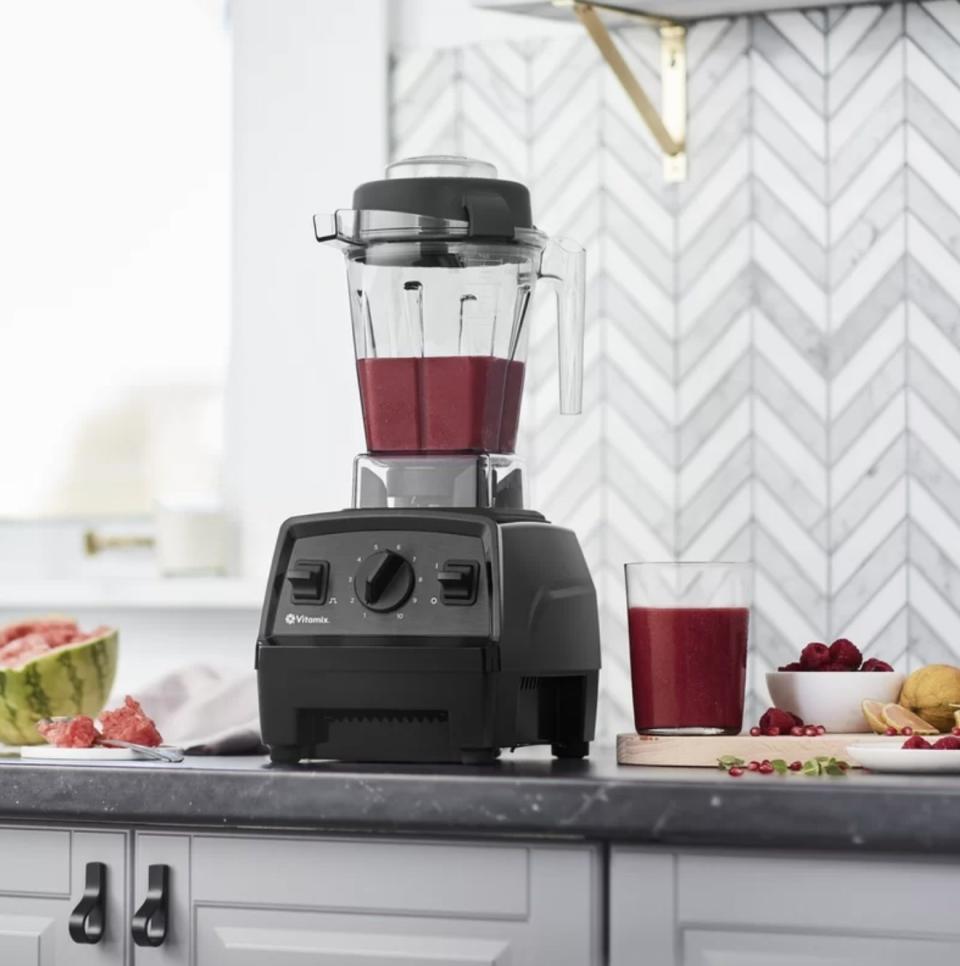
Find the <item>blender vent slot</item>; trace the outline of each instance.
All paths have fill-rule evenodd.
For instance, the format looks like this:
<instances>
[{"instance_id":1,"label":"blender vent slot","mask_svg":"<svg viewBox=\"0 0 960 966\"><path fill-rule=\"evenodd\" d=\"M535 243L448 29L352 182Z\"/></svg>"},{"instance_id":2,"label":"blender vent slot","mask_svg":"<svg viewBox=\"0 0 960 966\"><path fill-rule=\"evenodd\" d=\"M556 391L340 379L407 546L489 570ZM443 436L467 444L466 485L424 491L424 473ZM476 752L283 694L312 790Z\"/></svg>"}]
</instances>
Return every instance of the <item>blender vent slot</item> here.
<instances>
[{"instance_id":1,"label":"blender vent slot","mask_svg":"<svg viewBox=\"0 0 960 966\"><path fill-rule=\"evenodd\" d=\"M522 676L520 680L520 691L533 691L538 689L540 684L540 678L535 676Z\"/></svg>"},{"instance_id":2,"label":"blender vent slot","mask_svg":"<svg viewBox=\"0 0 960 966\"><path fill-rule=\"evenodd\" d=\"M344 709L317 713L317 718L327 724L340 723L371 722L392 723L439 723L446 722L448 718L448 712L441 710L359 709Z\"/></svg>"}]
</instances>

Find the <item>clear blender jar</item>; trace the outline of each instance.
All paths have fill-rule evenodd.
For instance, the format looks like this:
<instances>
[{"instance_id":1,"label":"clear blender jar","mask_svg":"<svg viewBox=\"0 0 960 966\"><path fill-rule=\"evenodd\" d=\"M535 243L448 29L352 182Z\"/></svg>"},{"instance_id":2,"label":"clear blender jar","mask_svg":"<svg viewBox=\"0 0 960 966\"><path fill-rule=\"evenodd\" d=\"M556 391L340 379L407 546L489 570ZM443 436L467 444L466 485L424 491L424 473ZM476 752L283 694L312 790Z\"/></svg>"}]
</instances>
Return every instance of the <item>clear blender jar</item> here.
<instances>
[{"instance_id":1,"label":"clear blender jar","mask_svg":"<svg viewBox=\"0 0 960 966\"><path fill-rule=\"evenodd\" d=\"M532 224L528 189L521 184L498 179L492 164L447 156L408 159L388 166L386 179L357 187L353 208L315 217L316 240L339 245L345 253L358 378L368 452L356 458L354 480L354 506L522 506L522 471L515 450L524 379L531 302L539 282L548 284L557 293L560 411L578 414L581 405L584 314L584 251L566 240L550 240Z\"/></svg>"}]
</instances>

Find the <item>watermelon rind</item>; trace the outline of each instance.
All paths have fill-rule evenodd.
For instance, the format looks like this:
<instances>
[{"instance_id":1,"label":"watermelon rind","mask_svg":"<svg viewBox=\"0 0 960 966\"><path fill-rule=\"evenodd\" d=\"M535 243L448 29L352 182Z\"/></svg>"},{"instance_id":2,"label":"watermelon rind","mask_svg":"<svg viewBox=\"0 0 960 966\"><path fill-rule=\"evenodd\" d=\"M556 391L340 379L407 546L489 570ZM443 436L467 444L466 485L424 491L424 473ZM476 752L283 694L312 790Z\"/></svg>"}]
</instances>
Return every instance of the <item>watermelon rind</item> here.
<instances>
[{"instance_id":1,"label":"watermelon rind","mask_svg":"<svg viewBox=\"0 0 960 966\"><path fill-rule=\"evenodd\" d=\"M28 745L45 743L36 728L36 722L46 717L85 714L95 718L104 708L112 687L117 667L118 631L110 630L97 637L80 643L61 646L16 668L0 668L0 742L10 745Z\"/></svg>"}]
</instances>

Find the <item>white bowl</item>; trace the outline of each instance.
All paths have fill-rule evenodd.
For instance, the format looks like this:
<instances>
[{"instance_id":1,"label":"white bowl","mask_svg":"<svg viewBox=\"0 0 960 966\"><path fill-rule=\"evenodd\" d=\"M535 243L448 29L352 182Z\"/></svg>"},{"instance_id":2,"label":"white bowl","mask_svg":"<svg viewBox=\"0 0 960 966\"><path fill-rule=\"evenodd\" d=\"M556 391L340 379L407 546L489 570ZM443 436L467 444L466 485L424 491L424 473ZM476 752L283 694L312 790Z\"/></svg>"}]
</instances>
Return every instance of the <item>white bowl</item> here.
<instances>
[{"instance_id":1,"label":"white bowl","mask_svg":"<svg viewBox=\"0 0 960 966\"><path fill-rule=\"evenodd\" d=\"M767 672L766 679L772 706L798 715L807 724L820 724L832 733L858 733L872 730L861 712L861 702L868 699L888 703L897 701L905 676L896 672L832 672L813 671L809 672Z\"/></svg>"}]
</instances>

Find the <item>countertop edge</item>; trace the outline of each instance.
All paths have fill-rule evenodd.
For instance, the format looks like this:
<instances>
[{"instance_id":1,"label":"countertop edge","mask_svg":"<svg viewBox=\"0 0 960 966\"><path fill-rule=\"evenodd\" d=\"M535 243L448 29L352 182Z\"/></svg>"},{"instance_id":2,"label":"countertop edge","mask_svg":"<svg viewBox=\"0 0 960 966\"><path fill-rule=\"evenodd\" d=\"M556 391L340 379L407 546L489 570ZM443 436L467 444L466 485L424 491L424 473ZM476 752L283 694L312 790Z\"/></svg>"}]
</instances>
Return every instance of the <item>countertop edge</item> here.
<instances>
[{"instance_id":1,"label":"countertop edge","mask_svg":"<svg viewBox=\"0 0 960 966\"><path fill-rule=\"evenodd\" d=\"M575 839L641 845L952 855L960 855L960 785L874 784L867 779L732 780L715 774L666 776L547 774L461 772L437 774L395 773L385 770L267 768L261 763L242 767L114 767L12 763L0 765L0 822L206 828L351 835Z\"/></svg>"}]
</instances>

